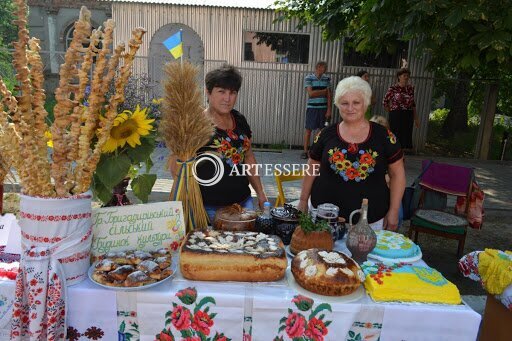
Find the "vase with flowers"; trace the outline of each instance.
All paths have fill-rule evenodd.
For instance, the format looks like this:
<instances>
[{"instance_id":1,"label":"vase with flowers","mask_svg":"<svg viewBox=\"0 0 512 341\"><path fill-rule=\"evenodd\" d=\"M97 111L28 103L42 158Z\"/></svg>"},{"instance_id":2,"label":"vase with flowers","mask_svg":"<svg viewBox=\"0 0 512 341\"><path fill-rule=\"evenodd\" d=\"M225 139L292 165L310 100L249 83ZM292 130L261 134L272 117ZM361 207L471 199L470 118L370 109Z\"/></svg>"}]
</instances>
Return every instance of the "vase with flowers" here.
<instances>
[{"instance_id":1,"label":"vase with flowers","mask_svg":"<svg viewBox=\"0 0 512 341\"><path fill-rule=\"evenodd\" d=\"M156 130L153 125L155 120L152 116L149 107L141 108L138 104L133 111L127 109L118 114L114 121L109 137L102 150L102 154L93 178L93 190L96 197L103 202L104 206L119 206L131 203L126 196L127 187L129 182L134 195L143 202L147 201L156 180L156 174L149 174L153 164L151 155L155 147Z\"/></svg>"}]
</instances>

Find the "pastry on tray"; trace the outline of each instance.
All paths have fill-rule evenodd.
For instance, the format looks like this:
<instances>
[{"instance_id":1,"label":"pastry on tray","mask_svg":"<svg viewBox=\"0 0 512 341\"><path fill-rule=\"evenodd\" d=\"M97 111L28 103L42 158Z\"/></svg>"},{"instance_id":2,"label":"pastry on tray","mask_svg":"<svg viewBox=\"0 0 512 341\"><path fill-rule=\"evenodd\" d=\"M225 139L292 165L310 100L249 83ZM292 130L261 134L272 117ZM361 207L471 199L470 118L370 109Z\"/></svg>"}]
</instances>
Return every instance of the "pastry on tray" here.
<instances>
[{"instance_id":1,"label":"pastry on tray","mask_svg":"<svg viewBox=\"0 0 512 341\"><path fill-rule=\"evenodd\" d=\"M342 296L350 294L360 287L365 278L364 273L356 262L345 254L341 252L318 249L310 249L299 252L294 258L291 265L291 271L297 283L305 289L314 293L330 296Z\"/></svg>"},{"instance_id":2,"label":"pastry on tray","mask_svg":"<svg viewBox=\"0 0 512 341\"><path fill-rule=\"evenodd\" d=\"M219 281L245 281L249 282L274 281L283 279L287 265L287 261L282 241L276 236L253 232L213 231L197 231L189 233L181 248L180 255L180 267L183 277L192 280Z\"/></svg>"},{"instance_id":3,"label":"pastry on tray","mask_svg":"<svg viewBox=\"0 0 512 341\"><path fill-rule=\"evenodd\" d=\"M172 256L169 250L162 248L161 249L149 252L137 250L110 252L100 257L102 259L94 265L91 276L92 280L100 284L113 287L140 287L146 285L155 283L169 277L173 274L172 266Z\"/></svg>"}]
</instances>

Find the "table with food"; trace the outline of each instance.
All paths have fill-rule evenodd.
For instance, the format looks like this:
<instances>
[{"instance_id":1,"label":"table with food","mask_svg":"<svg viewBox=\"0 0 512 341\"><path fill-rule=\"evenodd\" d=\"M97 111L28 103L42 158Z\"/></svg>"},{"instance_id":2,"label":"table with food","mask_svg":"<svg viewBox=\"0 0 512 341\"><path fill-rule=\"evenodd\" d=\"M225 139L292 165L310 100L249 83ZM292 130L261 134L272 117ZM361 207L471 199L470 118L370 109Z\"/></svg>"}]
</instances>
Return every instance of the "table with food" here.
<instances>
[{"instance_id":1,"label":"table with food","mask_svg":"<svg viewBox=\"0 0 512 341\"><path fill-rule=\"evenodd\" d=\"M348 235L340 239L334 238L330 225L299 212L288 206L271 209L271 216L278 214L280 218L267 222L264 211L260 214L234 206L220 209L212 228L188 232L179 250L173 251L163 248L146 251L131 249L110 252L100 257L89 269L87 279L68 288L69 307L67 328L68 334L77 331L83 334L93 326L102 333L105 340L120 336L124 339L163 340L191 335L221 339L244 340L292 339L298 337L313 339L338 340L348 337L372 340L383 339L440 339L475 340L481 316L463 303L456 287L422 261L420 248L404 235L389 231L377 231L375 247L364 262L359 263L350 257L351 252L346 243ZM15 284L10 273L19 263L3 263L6 272L1 283L2 292L14 294ZM275 229L282 223L283 212L287 212L287 223L293 231L289 246L285 245ZM9 325L2 325L6 336ZM12 297L6 296L5 308Z\"/></svg>"}]
</instances>

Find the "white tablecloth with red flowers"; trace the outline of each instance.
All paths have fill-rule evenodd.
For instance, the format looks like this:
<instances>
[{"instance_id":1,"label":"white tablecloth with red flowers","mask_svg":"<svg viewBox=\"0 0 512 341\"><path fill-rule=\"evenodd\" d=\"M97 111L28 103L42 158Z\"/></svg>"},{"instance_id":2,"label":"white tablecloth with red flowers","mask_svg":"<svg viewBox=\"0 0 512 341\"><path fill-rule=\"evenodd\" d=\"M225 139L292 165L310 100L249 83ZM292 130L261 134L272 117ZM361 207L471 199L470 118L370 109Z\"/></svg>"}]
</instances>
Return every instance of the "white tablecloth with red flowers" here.
<instances>
[{"instance_id":1,"label":"white tablecloth with red flowers","mask_svg":"<svg viewBox=\"0 0 512 341\"><path fill-rule=\"evenodd\" d=\"M173 280L145 290L126 292L103 289L88 280L68 288L69 309L68 314L68 340L185 340L189 341L250 340L333 340L337 341L354 340L384 341L389 340L476 340L481 316L465 305L456 306L417 304L387 304L375 303L366 295L354 302L346 303L319 299L301 295L288 287L286 280L273 283L215 283L187 281L178 272ZM0 280L0 318L0 340L8 339L9 325L8 316L14 290L14 280Z\"/></svg>"}]
</instances>

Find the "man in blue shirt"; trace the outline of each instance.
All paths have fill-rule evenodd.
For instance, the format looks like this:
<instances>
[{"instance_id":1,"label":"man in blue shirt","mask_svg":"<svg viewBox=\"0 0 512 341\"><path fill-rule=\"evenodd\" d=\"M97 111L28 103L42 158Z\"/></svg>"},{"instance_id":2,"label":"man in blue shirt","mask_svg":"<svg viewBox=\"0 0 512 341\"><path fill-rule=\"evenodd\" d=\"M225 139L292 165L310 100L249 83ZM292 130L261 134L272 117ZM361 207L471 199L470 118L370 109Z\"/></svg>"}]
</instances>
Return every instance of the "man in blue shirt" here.
<instances>
[{"instance_id":1,"label":"man in blue shirt","mask_svg":"<svg viewBox=\"0 0 512 341\"><path fill-rule=\"evenodd\" d=\"M325 122L329 120L331 116L332 99L330 79L325 73L327 68L327 63L323 61L319 61L316 65L314 74L311 74L305 77L304 86L308 93L305 130L304 137L304 151L301 156L304 160L308 158L308 151L310 143L312 131L323 127Z\"/></svg>"}]
</instances>

